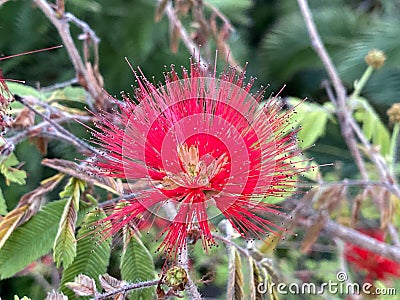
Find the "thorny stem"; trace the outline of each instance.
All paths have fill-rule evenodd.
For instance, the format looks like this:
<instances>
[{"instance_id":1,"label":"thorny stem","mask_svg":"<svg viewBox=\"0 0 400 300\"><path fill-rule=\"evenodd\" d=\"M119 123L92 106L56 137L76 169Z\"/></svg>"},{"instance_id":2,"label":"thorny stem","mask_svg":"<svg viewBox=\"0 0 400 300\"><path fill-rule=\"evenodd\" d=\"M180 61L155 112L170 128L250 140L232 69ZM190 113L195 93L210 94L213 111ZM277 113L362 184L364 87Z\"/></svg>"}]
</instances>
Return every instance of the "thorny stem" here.
<instances>
[{"instance_id":1,"label":"thorny stem","mask_svg":"<svg viewBox=\"0 0 400 300\"><path fill-rule=\"evenodd\" d=\"M96 295L92 300L100 300L109 298L112 296L119 294L124 294L128 292L129 291L136 289L141 289L157 285L159 284L160 280L156 279L158 280L154 280L142 282L131 284L126 285L122 287L111 291L106 293Z\"/></svg>"}]
</instances>

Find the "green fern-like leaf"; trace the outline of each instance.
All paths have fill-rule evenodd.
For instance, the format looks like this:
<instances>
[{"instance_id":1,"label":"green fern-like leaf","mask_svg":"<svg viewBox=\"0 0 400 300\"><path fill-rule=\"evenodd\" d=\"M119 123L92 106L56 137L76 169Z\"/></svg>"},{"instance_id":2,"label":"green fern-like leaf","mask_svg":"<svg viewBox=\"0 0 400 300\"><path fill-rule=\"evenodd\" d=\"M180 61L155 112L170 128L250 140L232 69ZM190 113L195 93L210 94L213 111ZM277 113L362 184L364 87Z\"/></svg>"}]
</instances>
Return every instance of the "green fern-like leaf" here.
<instances>
[{"instance_id":1,"label":"green fern-like leaf","mask_svg":"<svg viewBox=\"0 0 400 300\"><path fill-rule=\"evenodd\" d=\"M60 193L60 197L67 198L67 202L62 216L53 249L54 251L54 259L58 267L63 263L64 267L68 267L72 262L76 254L76 246L75 229L79 207L80 193L85 189L85 183L80 180L73 178L72 177L64 190Z\"/></svg>"},{"instance_id":2,"label":"green fern-like leaf","mask_svg":"<svg viewBox=\"0 0 400 300\"><path fill-rule=\"evenodd\" d=\"M99 275L106 273L107 268L110 255L110 246L111 238L103 241L101 236L93 232L93 223L106 217L105 213L101 210L93 212L89 213L86 217L81 228L78 232L77 254L72 264L64 270L61 282L61 289L64 294L68 296L70 300L77 299L73 292L66 287L65 283L74 281L74 278L80 274L83 274L95 279L98 286L101 286L97 280Z\"/></svg>"},{"instance_id":3,"label":"green fern-like leaf","mask_svg":"<svg viewBox=\"0 0 400 300\"><path fill-rule=\"evenodd\" d=\"M56 235L59 221L66 203L66 201L58 201L50 203L46 206L26 223L14 231L0 250L0 278L2 279L10 277L22 270L32 262L49 252L51 250L54 239Z\"/></svg>"},{"instance_id":4,"label":"green fern-like leaf","mask_svg":"<svg viewBox=\"0 0 400 300\"><path fill-rule=\"evenodd\" d=\"M121 264L120 266L122 279L129 282L135 282L151 280L155 278L155 272L153 259L150 253L139 238L129 229L126 229L124 233L125 248L121 258ZM151 300L155 298L155 291L154 287L138 290L131 292L131 299Z\"/></svg>"}]
</instances>

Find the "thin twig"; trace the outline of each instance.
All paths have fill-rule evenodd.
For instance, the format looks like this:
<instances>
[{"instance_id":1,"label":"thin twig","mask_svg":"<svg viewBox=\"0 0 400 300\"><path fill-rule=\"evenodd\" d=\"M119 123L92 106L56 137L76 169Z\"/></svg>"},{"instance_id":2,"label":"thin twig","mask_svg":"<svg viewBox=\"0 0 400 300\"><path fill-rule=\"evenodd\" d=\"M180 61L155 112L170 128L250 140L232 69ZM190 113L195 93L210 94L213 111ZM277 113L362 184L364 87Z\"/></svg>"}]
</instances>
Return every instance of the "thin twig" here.
<instances>
[{"instance_id":1,"label":"thin twig","mask_svg":"<svg viewBox=\"0 0 400 300\"><path fill-rule=\"evenodd\" d=\"M326 50L324 45L319 35L314 22L310 9L308 5L307 0L297 0L302 14L304 18L309 34L311 41L312 46L320 58L325 67L328 74L331 79L336 93L336 97L342 108L345 106L346 97L346 91L343 84L333 63L329 55Z\"/></svg>"},{"instance_id":2,"label":"thin twig","mask_svg":"<svg viewBox=\"0 0 400 300\"><path fill-rule=\"evenodd\" d=\"M363 180L368 179L368 175L364 164L361 157L360 152L357 147L354 134L356 135L363 145L372 161L379 172L381 181L391 185L394 193L398 197L400 197L400 189L394 182L393 178L390 174L389 169L381 155L372 147L357 123L352 116L346 104L347 97L345 88L338 74L336 69L331 60L318 33L309 8L307 0L297 0L306 25L307 27L313 48L320 58L331 80L336 93L336 98L333 102L337 109L337 113L344 138L360 170Z\"/></svg>"},{"instance_id":3,"label":"thin twig","mask_svg":"<svg viewBox=\"0 0 400 300\"><path fill-rule=\"evenodd\" d=\"M391 246L383 242L381 242L358 231L336 223L334 221L328 220L324 226L323 233L327 235L332 238L336 237L342 239L344 242L358 246L369 251L388 258L398 262L400 262L400 247L395 246ZM310 216L315 215L315 210L311 209L304 209L299 214L304 218L299 218L297 221L300 225L305 227L309 227L314 224L307 219Z\"/></svg>"},{"instance_id":4,"label":"thin twig","mask_svg":"<svg viewBox=\"0 0 400 300\"><path fill-rule=\"evenodd\" d=\"M165 12L169 20L175 27L179 31L181 40L185 45L188 50L191 54L194 59L200 64L200 67L207 69L206 65L203 65L208 62L200 55L200 50L198 46L193 42L186 30L177 16L173 7L171 3L168 3L165 8Z\"/></svg>"},{"instance_id":5,"label":"thin twig","mask_svg":"<svg viewBox=\"0 0 400 300\"><path fill-rule=\"evenodd\" d=\"M228 28L231 32L235 32L235 28L234 27L228 18L217 8L211 4L205 1L203 4L204 5L212 10L214 14L218 16L227 26Z\"/></svg>"},{"instance_id":6,"label":"thin twig","mask_svg":"<svg viewBox=\"0 0 400 300\"><path fill-rule=\"evenodd\" d=\"M66 48L67 52L77 74L77 79L81 84L89 93L95 102L95 106L98 110L104 108L105 93L103 92L102 87L90 72L81 57L71 35L68 20L71 20L71 15L66 15L70 17L66 20L65 16L58 16L57 14L48 2L44 0L33 0L36 4L56 28ZM90 28L86 24L85 29ZM78 23L81 24L85 22L81 21ZM76 24L76 18L72 18L74 19ZM90 107L92 103L88 103ZM86 30L88 32L92 31Z\"/></svg>"},{"instance_id":7,"label":"thin twig","mask_svg":"<svg viewBox=\"0 0 400 300\"><path fill-rule=\"evenodd\" d=\"M355 245L372 252L382 256L386 257L395 261L400 262L400 247L391 246L383 242L380 242L373 238L361 233L358 231L338 224L332 221L328 221L323 230L330 236L335 236L340 238L344 241L351 244Z\"/></svg>"},{"instance_id":8,"label":"thin twig","mask_svg":"<svg viewBox=\"0 0 400 300\"><path fill-rule=\"evenodd\" d=\"M349 179L345 179L341 181L330 182L324 181L318 182L318 184L314 183L300 182L297 185L298 188L307 188L329 186L355 186L364 187L373 186L384 187L389 191L394 192L394 186L395 185L380 181L366 180Z\"/></svg>"},{"instance_id":9,"label":"thin twig","mask_svg":"<svg viewBox=\"0 0 400 300\"><path fill-rule=\"evenodd\" d=\"M231 241L231 239L213 233L212 236L214 239L222 241L224 243L229 246L234 246L238 251L240 253L244 256L247 257L251 256L250 255L248 250L242 247Z\"/></svg>"},{"instance_id":10,"label":"thin twig","mask_svg":"<svg viewBox=\"0 0 400 300\"><path fill-rule=\"evenodd\" d=\"M160 281L161 280L157 279L155 280L154 280L142 282L131 284L125 285L122 287L103 294L96 295L92 300L100 300L109 298L112 296L119 294L124 294L132 290L137 289L141 289L153 286L158 285Z\"/></svg>"},{"instance_id":11,"label":"thin twig","mask_svg":"<svg viewBox=\"0 0 400 300\"><path fill-rule=\"evenodd\" d=\"M20 102L25 106L38 115L44 120L51 124L54 127L52 128L56 130L61 134L65 136L63 137L58 135L56 136L65 139L67 138L69 141L73 141L74 145L79 145L80 148L85 149L90 152L97 155L104 156L104 153L102 153L82 140L78 138L68 131L58 123L44 114L37 110L24 99L24 97L21 97L17 95L14 95L15 100L16 100ZM49 134L53 134L51 133L49 132Z\"/></svg>"},{"instance_id":12,"label":"thin twig","mask_svg":"<svg viewBox=\"0 0 400 300\"><path fill-rule=\"evenodd\" d=\"M70 86L73 84L79 83L78 82L77 78L74 78L67 81L59 83L57 83L53 85L45 87L39 88L39 91L42 92L49 92L60 89Z\"/></svg>"},{"instance_id":13,"label":"thin twig","mask_svg":"<svg viewBox=\"0 0 400 300\"><path fill-rule=\"evenodd\" d=\"M399 236L398 232L395 226L391 223L388 224L388 229L390 236L392 240L392 242L395 246L400 247L400 243Z\"/></svg>"},{"instance_id":14,"label":"thin twig","mask_svg":"<svg viewBox=\"0 0 400 300\"><path fill-rule=\"evenodd\" d=\"M308 30L312 46L320 58L332 82L336 94L336 98L331 100L335 105L342 133L352 155L363 179L368 181L368 174L360 152L358 148L354 134L349 123L349 118L348 109L346 103L347 95L346 90L330 57L324 45L316 28L307 0L297 0L306 25Z\"/></svg>"}]
</instances>

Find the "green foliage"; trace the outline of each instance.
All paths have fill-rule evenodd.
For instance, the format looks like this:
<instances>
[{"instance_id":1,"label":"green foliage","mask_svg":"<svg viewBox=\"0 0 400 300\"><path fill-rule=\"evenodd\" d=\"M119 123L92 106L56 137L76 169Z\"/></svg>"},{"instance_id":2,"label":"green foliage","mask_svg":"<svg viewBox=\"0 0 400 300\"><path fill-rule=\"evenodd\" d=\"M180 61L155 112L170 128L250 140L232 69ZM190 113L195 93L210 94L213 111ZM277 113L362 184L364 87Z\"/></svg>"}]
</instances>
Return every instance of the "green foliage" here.
<instances>
[{"instance_id":1,"label":"green foliage","mask_svg":"<svg viewBox=\"0 0 400 300\"><path fill-rule=\"evenodd\" d=\"M81 103L86 103L86 93L84 89L80 87L75 87L69 86L62 89L58 89L51 93L48 97L48 101L54 100L61 101L65 100L68 101L75 101Z\"/></svg>"},{"instance_id":2,"label":"green foliage","mask_svg":"<svg viewBox=\"0 0 400 300\"><path fill-rule=\"evenodd\" d=\"M262 57L265 63L265 72L273 75L275 80L283 82L289 79L296 73L305 69L316 68L321 68L321 63L314 51L310 46L310 40L301 13L297 10L282 16L271 31L266 34L262 44ZM344 50L352 40L362 26L363 21L361 17L351 10L344 6L338 4L333 1L313 10L314 19L320 33L327 49L332 54L334 60L341 56Z\"/></svg>"},{"instance_id":3,"label":"green foliage","mask_svg":"<svg viewBox=\"0 0 400 300\"><path fill-rule=\"evenodd\" d=\"M385 156L389 155L390 151L390 135L388 130L382 122L380 118L372 107L364 97L351 98L352 103L356 106L354 115L357 120L362 123L362 128L363 132L367 139L371 140L373 144L380 147L380 152Z\"/></svg>"},{"instance_id":4,"label":"green foliage","mask_svg":"<svg viewBox=\"0 0 400 300\"><path fill-rule=\"evenodd\" d=\"M152 256L141 240L130 229L126 229L124 236L124 240L125 246L122 254L120 267L122 279L129 282L149 281L155 278L155 273L154 264ZM154 299L155 295L155 291L154 287L138 290L131 292L131 299L138 299L147 300Z\"/></svg>"},{"instance_id":5,"label":"green foliage","mask_svg":"<svg viewBox=\"0 0 400 300\"><path fill-rule=\"evenodd\" d=\"M45 98L46 98L44 94L40 92L36 89L25 84L18 83L14 82L8 82L7 85L9 89L12 94L16 94L20 96L32 96L38 99L45 100Z\"/></svg>"},{"instance_id":6,"label":"green foliage","mask_svg":"<svg viewBox=\"0 0 400 300\"><path fill-rule=\"evenodd\" d=\"M73 292L65 286L65 283L74 281L74 278L80 274L83 274L95 279L98 287L100 285L97 279L99 275L106 273L110 255L110 245L111 239L104 240L100 234L94 230L94 223L106 217L105 213L100 209L98 209L89 213L84 220L82 226L78 232L77 239L77 252L75 258L72 263L66 268L64 270L61 281L61 289L63 293L69 297L69 299L77 299Z\"/></svg>"},{"instance_id":7,"label":"green foliage","mask_svg":"<svg viewBox=\"0 0 400 300\"><path fill-rule=\"evenodd\" d=\"M6 179L7 184L10 184L7 182L11 182L16 183L20 185L24 185L26 182L25 180L27 176L25 171L19 169L15 167L19 165L19 162L16 156L13 153L10 155L5 159L1 161L0 167L0 171Z\"/></svg>"},{"instance_id":8,"label":"green foliage","mask_svg":"<svg viewBox=\"0 0 400 300\"><path fill-rule=\"evenodd\" d=\"M53 249L53 255L58 268L62 263L66 268L71 264L76 254L76 246L75 229L77 218L77 214L79 210L79 201L81 192L85 189L85 183L80 180L71 177L64 190L60 193L60 197L66 200L67 202L64 208L56 238L55 239Z\"/></svg>"},{"instance_id":9,"label":"green foliage","mask_svg":"<svg viewBox=\"0 0 400 300\"><path fill-rule=\"evenodd\" d=\"M8 211L7 212L7 207L4 197L3 193L0 187L0 215L6 215Z\"/></svg>"},{"instance_id":10,"label":"green foliage","mask_svg":"<svg viewBox=\"0 0 400 300\"><path fill-rule=\"evenodd\" d=\"M52 247L54 239L56 235L59 221L66 203L66 200L54 202L47 205L26 223L15 230L7 240L4 245L0 250L0 278L2 279L10 277L22 270L32 262L49 252Z\"/></svg>"},{"instance_id":11,"label":"green foliage","mask_svg":"<svg viewBox=\"0 0 400 300\"><path fill-rule=\"evenodd\" d=\"M14 297L14 300L31 300L31 298L29 298L26 296L25 296L21 298L19 298L16 294Z\"/></svg>"},{"instance_id":12,"label":"green foliage","mask_svg":"<svg viewBox=\"0 0 400 300\"><path fill-rule=\"evenodd\" d=\"M301 129L297 135L299 139L299 144L301 148L305 149L314 144L318 138L325 134L326 127L328 119L333 119L333 115L329 103L322 105L317 104L301 100L301 99L290 97L287 102L293 107L295 107L295 114L292 115L292 119L291 121L293 125L300 125Z\"/></svg>"}]
</instances>

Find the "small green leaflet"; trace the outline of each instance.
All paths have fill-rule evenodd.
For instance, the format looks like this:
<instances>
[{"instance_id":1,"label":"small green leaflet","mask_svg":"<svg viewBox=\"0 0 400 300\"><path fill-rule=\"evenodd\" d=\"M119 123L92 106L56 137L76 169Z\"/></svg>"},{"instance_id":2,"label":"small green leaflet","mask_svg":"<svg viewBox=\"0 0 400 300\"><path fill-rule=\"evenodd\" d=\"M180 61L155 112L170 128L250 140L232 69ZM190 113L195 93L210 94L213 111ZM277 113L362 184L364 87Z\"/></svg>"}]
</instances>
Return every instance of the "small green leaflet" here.
<instances>
[{"instance_id":1,"label":"small green leaflet","mask_svg":"<svg viewBox=\"0 0 400 300\"><path fill-rule=\"evenodd\" d=\"M18 159L17 158L14 153L10 154L6 159L1 162L0 167L0 171L4 176L8 182L5 183L11 182L16 183L20 185L24 185L26 183L25 180L27 176L25 171L15 168L19 163Z\"/></svg>"},{"instance_id":2,"label":"small green leaflet","mask_svg":"<svg viewBox=\"0 0 400 300\"><path fill-rule=\"evenodd\" d=\"M33 88L27 85L19 83L13 82L7 82L7 85L9 89L12 94L16 94L20 96L32 96L36 98L41 100L45 100L46 98L44 94Z\"/></svg>"},{"instance_id":3,"label":"small green leaflet","mask_svg":"<svg viewBox=\"0 0 400 300\"><path fill-rule=\"evenodd\" d=\"M75 178L70 178L70 179L64 190L60 194L60 198L66 198L67 202L62 215L56 238L54 242L53 251L54 251L53 256L58 268L63 263L64 267L68 267L72 262L76 254L76 246L75 229L77 218L77 214L79 210L79 201L81 192L83 192L85 188L85 182Z\"/></svg>"},{"instance_id":4,"label":"small green leaflet","mask_svg":"<svg viewBox=\"0 0 400 300\"><path fill-rule=\"evenodd\" d=\"M146 281L155 279L155 272L153 259L150 253L136 234L130 228L124 228L124 243L125 243L120 266L122 279L129 282L133 282ZM155 299L155 288L153 287L143 289L134 291L131 292L131 299L144 300L148 300Z\"/></svg>"},{"instance_id":5,"label":"small green leaflet","mask_svg":"<svg viewBox=\"0 0 400 300\"><path fill-rule=\"evenodd\" d=\"M77 239L77 252L73 261L64 271L61 281L61 291L71 300L78 299L72 291L65 286L65 283L69 282L73 282L76 276L83 274L92 278L96 279L96 284L100 286L98 279L99 275L106 273L110 254L111 246L110 248L111 239L103 240L102 236L95 232L93 230L94 223L106 217L104 211L100 209L97 209L89 213L84 220L82 226L78 232Z\"/></svg>"},{"instance_id":6,"label":"small green leaflet","mask_svg":"<svg viewBox=\"0 0 400 300\"><path fill-rule=\"evenodd\" d=\"M300 141L299 142L300 147L304 149L314 144L318 138L324 135L326 129L326 125L329 118L332 118L331 108L328 104L323 106L315 103L311 103L297 98L292 97L288 99L288 103L295 107L295 113L291 117L291 122L294 126L301 125L301 129L297 135Z\"/></svg>"},{"instance_id":7,"label":"small green leaflet","mask_svg":"<svg viewBox=\"0 0 400 300\"><path fill-rule=\"evenodd\" d=\"M0 251L0 279L9 278L26 267L32 262L46 254L51 250L61 216L66 203L66 200L49 203L26 223L16 229L7 240Z\"/></svg>"},{"instance_id":8,"label":"small green leaflet","mask_svg":"<svg viewBox=\"0 0 400 300\"><path fill-rule=\"evenodd\" d=\"M380 118L373 108L364 97L358 97L356 98L351 98L352 102L358 106L355 109L354 115L357 121L362 122L362 130L368 140L372 140L372 144L380 146L380 151L383 156L389 155L390 151L390 135L388 130L380 119Z\"/></svg>"}]
</instances>

